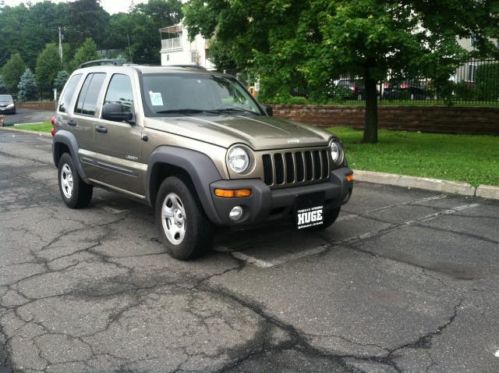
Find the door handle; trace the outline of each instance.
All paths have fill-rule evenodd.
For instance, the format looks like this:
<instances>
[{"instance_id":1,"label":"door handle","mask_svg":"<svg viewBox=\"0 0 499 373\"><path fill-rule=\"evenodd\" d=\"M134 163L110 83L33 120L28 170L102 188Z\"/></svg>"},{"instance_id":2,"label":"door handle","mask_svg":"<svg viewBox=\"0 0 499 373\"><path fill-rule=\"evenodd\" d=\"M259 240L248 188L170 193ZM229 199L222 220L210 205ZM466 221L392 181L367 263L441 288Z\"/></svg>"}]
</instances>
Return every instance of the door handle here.
<instances>
[{"instance_id":1,"label":"door handle","mask_svg":"<svg viewBox=\"0 0 499 373\"><path fill-rule=\"evenodd\" d=\"M77 126L77 122L74 120L69 120L67 123L68 125L73 127Z\"/></svg>"},{"instance_id":2,"label":"door handle","mask_svg":"<svg viewBox=\"0 0 499 373\"><path fill-rule=\"evenodd\" d=\"M103 126L96 126L96 132L106 134L108 131L107 127Z\"/></svg>"}]
</instances>

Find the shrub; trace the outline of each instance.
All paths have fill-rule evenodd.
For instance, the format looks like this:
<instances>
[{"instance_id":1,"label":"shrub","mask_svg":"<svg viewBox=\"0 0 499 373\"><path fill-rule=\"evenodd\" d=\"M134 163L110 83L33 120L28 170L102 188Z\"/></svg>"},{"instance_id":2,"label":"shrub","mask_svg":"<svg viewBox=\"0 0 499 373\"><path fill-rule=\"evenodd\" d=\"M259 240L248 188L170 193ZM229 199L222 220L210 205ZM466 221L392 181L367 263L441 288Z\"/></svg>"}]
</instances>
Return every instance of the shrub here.
<instances>
[{"instance_id":1,"label":"shrub","mask_svg":"<svg viewBox=\"0 0 499 373\"><path fill-rule=\"evenodd\" d=\"M31 70L27 68L21 77L20 81L18 85L18 99L21 101L26 101L33 100L37 99L38 95L38 88L36 82L35 77Z\"/></svg>"},{"instance_id":2,"label":"shrub","mask_svg":"<svg viewBox=\"0 0 499 373\"><path fill-rule=\"evenodd\" d=\"M499 100L499 63L491 63L489 64L484 64L477 67L476 74L476 84L479 100L492 100L494 101Z\"/></svg>"}]
</instances>

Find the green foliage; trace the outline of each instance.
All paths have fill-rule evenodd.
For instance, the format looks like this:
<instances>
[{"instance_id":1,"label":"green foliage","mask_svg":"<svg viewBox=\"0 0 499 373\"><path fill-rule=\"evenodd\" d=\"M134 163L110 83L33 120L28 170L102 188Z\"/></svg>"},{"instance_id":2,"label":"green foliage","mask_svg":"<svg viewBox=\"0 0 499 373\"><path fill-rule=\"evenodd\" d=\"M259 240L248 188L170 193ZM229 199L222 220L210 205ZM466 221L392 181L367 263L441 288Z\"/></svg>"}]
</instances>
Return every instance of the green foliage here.
<instances>
[{"instance_id":1,"label":"green foliage","mask_svg":"<svg viewBox=\"0 0 499 373\"><path fill-rule=\"evenodd\" d=\"M69 78L70 74L66 71L64 70L62 70L58 72L55 79L54 80L53 87L57 90L59 94L61 93L66 83Z\"/></svg>"},{"instance_id":2,"label":"green foliage","mask_svg":"<svg viewBox=\"0 0 499 373\"><path fill-rule=\"evenodd\" d=\"M477 92L480 100L490 100L499 101L499 63L487 64L478 66L476 73L476 80Z\"/></svg>"},{"instance_id":3,"label":"green foliage","mask_svg":"<svg viewBox=\"0 0 499 373\"><path fill-rule=\"evenodd\" d=\"M54 80L57 74L62 67L59 54L58 48L55 44L51 43L46 45L45 49L41 52L37 59L36 70L36 79L38 86L43 94L50 93L53 87Z\"/></svg>"},{"instance_id":4,"label":"green foliage","mask_svg":"<svg viewBox=\"0 0 499 373\"><path fill-rule=\"evenodd\" d=\"M248 70L261 78L261 98L269 100L288 96L294 91L307 91L309 98L318 101L327 100L331 94L330 82L342 76L362 77L366 83L367 108L366 127L376 130L376 95L375 82L389 73L393 76L409 79L424 76L429 78L438 86L445 86L450 76L467 54L458 44L456 36L467 37L473 36L486 39L490 24L494 23L491 1L479 1L446 0L429 2L425 0L262 0L240 1L192 0L185 5L185 22L189 29L191 37L199 33L210 39L214 59L219 68L231 67L240 70Z\"/></svg>"},{"instance_id":5,"label":"green foliage","mask_svg":"<svg viewBox=\"0 0 499 373\"><path fill-rule=\"evenodd\" d=\"M476 100L476 88L471 84L467 82L462 81L455 84L454 89L454 98L457 100L465 100L463 101L470 100Z\"/></svg>"},{"instance_id":6,"label":"green foliage","mask_svg":"<svg viewBox=\"0 0 499 373\"><path fill-rule=\"evenodd\" d=\"M0 94L4 94L8 92L2 75L0 75Z\"/></svg>"},{"instance_id":7,"label":"green foliage","mask_svg":"<svg viewBox=\"0 0 499 373\"><path fill-rule=\"evenodd\" d=\"M36 100L38 97L38 88L36 83L35 76L29 68L27 68L21 77L18 86L18 101L25 101Z\"/></svg>"},{"instance_id":8,"label":"green foliage","mask_svg":"<svg viewBox=\"0 0 499 373\"><path fill-rule=\"evenodd\" d=\"M91 38L87 38L81 46L76 52L75 56L71 64L72 70L77 69L82 63L98 59L97 48L96 44Z\"/></svg>"},{"instance_id":9,"label":"green foliage","mask_svg":"<svg viewBox=\"0 0 499 373\"><path fill-rule=\"evenodd\" d=\"M12 94L17 91L17 87L21 77L26 68L23 60L20 55L17 53L11 56L11 57L4 66L2 70L2 73L6 87L8 92Z\"/></svg>"},{"instance_id":10,"label":"green foliage","mask_svg":"<svg viewBox=\"0 0 499 373\"><path fill-rule=\"evenodd\" d=\"M99 45L103 43L108 30L110 15L100 6L100 0L78 0L68 4L67 22L68 26L66 31L67 39L73 48L74 47L81 45L89 38L96 41Z\"/></svg>"}]
</instances>

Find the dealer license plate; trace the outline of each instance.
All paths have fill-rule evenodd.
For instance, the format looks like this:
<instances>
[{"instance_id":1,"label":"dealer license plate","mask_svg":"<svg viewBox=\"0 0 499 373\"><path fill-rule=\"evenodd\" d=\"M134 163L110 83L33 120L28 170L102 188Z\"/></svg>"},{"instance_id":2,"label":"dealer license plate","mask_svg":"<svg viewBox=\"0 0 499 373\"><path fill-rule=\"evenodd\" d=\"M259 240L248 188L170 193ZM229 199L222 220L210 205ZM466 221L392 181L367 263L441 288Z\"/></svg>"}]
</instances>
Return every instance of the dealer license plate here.
<instances>
[{"instance_id":1,"label":"dealer license plate","mask_svg":"<svg viewBox=\"0 0 499 373\"><path fill-rule=\"evenodd\" d=\"M303 229L321 225L325 222L323 221L324 203L324 193L317 193L315 194L305 195L297 198L295 212L296 221L296 225L297 229Z\"/></svg>"}]
</instances>

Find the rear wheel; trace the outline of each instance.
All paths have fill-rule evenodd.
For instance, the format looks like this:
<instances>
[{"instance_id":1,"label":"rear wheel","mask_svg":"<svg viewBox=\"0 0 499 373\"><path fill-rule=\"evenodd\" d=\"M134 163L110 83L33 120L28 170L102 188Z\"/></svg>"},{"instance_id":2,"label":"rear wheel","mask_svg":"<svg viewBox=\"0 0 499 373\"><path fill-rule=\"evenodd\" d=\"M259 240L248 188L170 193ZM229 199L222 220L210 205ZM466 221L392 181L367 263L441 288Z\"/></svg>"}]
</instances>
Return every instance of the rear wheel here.
<instances>
[{"instance_id":1,"label":"rear wheel","mask_svg":"<svg viewBox=\"0 0 499 373\"><path fill-rule=\"evenodd\" d=\"M85 183L80 177L74 166L73 160L68 153L64 153L60 159L58 167L58 175L59 187L61 194L63 200L67 206L73 209L85 208L89 205L92 197L93 189L91 185Z\"/></svg>"},{"instance_id":2,"label":"rear wheel","mask_svg":"<svg viewBox=\"0 0 499 373\"><path fill-rule=\"evenodd\" d=\"M189 260L200 256L211 247L213 235L213 228L211 223L206 216L199 203L194 197L192 188L190 188L188 182L176 177L169 177L164 180L159 189L155 206L156 223L167 251L172 257L182 260Z\"/></svg>"}]
</instances>

